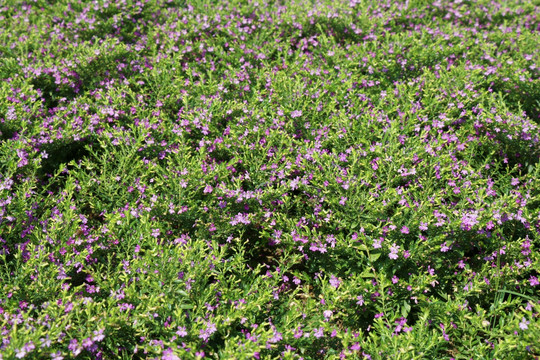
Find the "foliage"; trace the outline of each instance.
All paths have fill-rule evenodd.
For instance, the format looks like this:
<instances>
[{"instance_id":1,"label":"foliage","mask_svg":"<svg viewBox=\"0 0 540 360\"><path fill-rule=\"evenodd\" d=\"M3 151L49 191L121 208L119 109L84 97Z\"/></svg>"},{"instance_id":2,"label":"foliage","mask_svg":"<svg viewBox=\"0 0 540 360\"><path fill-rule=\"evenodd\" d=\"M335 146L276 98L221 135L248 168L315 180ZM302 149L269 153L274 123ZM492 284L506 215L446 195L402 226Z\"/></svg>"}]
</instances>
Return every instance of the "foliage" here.
<instances>
[{"instance_id":1,"label":"foliage","mask_svg":"<svg viewBox=\"0 0 540 360\"><path fill-rule=\"evenodd\" d=\"M539 8L534 2L477 0L465 1L249 1L117 0L113 1L5 0L0 10L0 358L161 359L320 359L354 358L379 359L531 359L540 357L540 256L540 135Z\"/></svg>"}]
</instances>

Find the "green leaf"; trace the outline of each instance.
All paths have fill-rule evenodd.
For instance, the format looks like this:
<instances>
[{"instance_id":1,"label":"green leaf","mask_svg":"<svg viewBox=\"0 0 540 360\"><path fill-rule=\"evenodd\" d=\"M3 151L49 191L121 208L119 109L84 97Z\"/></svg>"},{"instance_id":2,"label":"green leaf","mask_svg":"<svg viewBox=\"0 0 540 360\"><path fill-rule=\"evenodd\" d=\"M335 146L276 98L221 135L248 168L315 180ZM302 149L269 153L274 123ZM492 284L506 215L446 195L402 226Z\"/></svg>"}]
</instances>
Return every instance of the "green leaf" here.
<instances>
[{"instance_id":1,"label":"green leaf","mask_svg":"<svg viewBox=\"0 0 540 360\"><path fill-rule=\"evenodd\" d=\"M411 307L408 301L404 301L403 304L403 306L401 308L401 313L403 317L407 318L408 315L411 309Z\"/></svg>"},{"instance_id":2,"label":"green leaf","mask_svg":"<svg viewBox=\"0 0 540 360\"><path fill-rule=\"evenodd\" d=\"M181 295L185 297L188 297L188 295L185 291L181 290L177 290L176 293Z\"/></svg>"},{"instance_id":3,"label":"green leaf","mask_svg":"<svg viewBox=\"0 0 540 360\"><path fill-rule=\"evenodd\" d=\"M530 300L534 302L537 302L538 300L538 298L536 299L532 297L522 294L513 291L502 289L504 290L498 290L498 292L511 294L522 297L526 299Z\"/></svg>"},{"instance_id":4,"label":"green leaf","mask_svg":"<svg viewBox=\"0 0 540 360\"><path fill-rule=\"evenodd\" d=\"M371 254L370 254L369 258L371 262L375 262L381 255L381 253L373 253Z\"/></svg>"},{"instance_id":5,"label":"green leaf","mask_svg":"<svg viewBox=\"0 0 540 360\"><path fill-rule=\"evenodd\" d=\"M364 251L368 251L368 249L366 245L364 244L362 244L358 246L358 249Z\"/></svg>"}]
</instances>

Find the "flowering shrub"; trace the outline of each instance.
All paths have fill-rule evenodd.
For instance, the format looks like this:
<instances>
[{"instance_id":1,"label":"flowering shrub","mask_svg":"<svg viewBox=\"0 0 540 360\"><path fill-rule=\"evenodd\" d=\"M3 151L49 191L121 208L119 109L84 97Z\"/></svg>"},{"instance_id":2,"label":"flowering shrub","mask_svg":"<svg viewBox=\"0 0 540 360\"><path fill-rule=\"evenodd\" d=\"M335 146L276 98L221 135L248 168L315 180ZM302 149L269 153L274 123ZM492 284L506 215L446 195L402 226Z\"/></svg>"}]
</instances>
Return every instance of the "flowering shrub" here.
<instances>
[{"instance_id":1,"label":"flowering shrub","mask_svg":"<svg viewBox=\"0 0 540 360\"><path fill-rule=\"evenodd\" d=\"M456 1L223 1L143 0L87 1L5 0L0 10L0 359L44 358L61 359L314 359L325 358L520 359L540 357L540 311L540 133L539 8L534 2L482 0Z\"/></svg>"}]
</instances>

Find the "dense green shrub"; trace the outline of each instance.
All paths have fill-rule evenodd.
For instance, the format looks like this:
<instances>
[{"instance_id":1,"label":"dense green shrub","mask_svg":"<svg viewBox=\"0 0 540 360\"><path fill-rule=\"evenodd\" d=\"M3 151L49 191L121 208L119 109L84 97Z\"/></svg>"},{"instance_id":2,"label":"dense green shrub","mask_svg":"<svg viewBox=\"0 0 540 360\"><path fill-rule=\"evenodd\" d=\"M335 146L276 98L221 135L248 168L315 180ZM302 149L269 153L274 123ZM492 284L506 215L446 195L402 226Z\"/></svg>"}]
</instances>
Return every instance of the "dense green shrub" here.
<instances>
[{"instance_id":1,"label":"dense green shrub","mask_svg":"<svg viewBox=\"0 0 540 360\"><path fill-rule=\"evenodd\" d=\"M231 1L129 0L101 1L6 0L0 6L0 340L0 359L27 358L142 359L243 358L490 359L539 358L540 164L539 7L530 1L467 1Z\"/></svg>"}]
</instances>

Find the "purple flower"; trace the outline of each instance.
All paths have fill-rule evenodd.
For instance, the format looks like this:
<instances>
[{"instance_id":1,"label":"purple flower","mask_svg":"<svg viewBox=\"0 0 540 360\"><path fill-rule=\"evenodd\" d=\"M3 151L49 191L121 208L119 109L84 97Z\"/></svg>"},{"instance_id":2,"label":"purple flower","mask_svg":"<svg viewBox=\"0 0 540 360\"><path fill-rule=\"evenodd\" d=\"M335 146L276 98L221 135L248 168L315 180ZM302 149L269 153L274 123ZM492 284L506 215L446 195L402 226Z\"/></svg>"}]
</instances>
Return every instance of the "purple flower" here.
<instances>
[{"instance_id":1,"label":"purple flower","mask_svg":"<svg viewBox=\"0 0 540 360\"><path fill-rule=\"evenodd\" d=\"M290 185L291 189L293 190L297 189L300 181L300 178L298 177L294 178L296 179L291 180Z\"/></svg>"},{"instance_id":2,"label":"purple flower","mask_svg":"<svg viewBox=\"0 0 540 360\"><path fill-rule=\"evenodd\" d=\"M525 257L531 253L530 246L530 241L527 237L527 240L521 245L523 250L521 252Z\"/></svg>"},{"instance_id":3,"label":"purple flower","mask_svg":"<svg viewBox=\"0 0 540 360\"><path fill-rule=\"evenodd\" d=\"M40 339L41 343L41 348L48 347L50 347L52 343L48 335L47 334L46 338L42 338Z\"/></svg>"},{"instance_id":4,"label":"purple flower","mask_svg":"<svg viewBox=\"0 0 540 360\"><path fill-rule=\"evenodd\" d=\"M451 248L447 246L447 242L444 242L441 246L441 250L439 251L444 252L448 252L450 249Z\"/></svg>"},{"instance_id":5,"label":"purple flower","mask_svg":"<svg viewBox=\"0 0 540 360\"><path fill-rule=\"evenodd\" d=\"M82 352L82 347L79 346L78 343L77 339L72 339L69 344L68 347L68 348L72 353L75 357Z\"/></svg>"},{"instance_id":6,"label":"purple flower","mask_svg":"<svg viewBox=\"0 0 540 360\"><path fill-rule=\"evenodd\" d=\"M531 286L535 286L540 285L540 283L537 277L535 276L531 276L529 280Z\"/></svg>"},{"instance_id":7,"label":"purple flower","mask_svg":"<svg viewBox=\"0 0 540 360\"><path fill-rule=\"evenodd\" d=\"M462 216L462 221L461 228L464 230L470 230L476 225L479 223L478 218L478 213L479 212L475 211L466 214Z\"/></svg>"},{"instance_id":8,"label":"purple flower","mask_svg":"<svg viewBox=\"0 0 540 360\"><path fill-rule=\"evenodd\" d=\"M409 228L405 226L404 225L401 229L401 233L405 234L409 234Z\"/></svg>"},{"instance_id":9,"label":"purple flower","mask_svg":"<svg viewBox=\"0 0 540 360\"><path fill-rule=\"evenodd\" d=\"M22 167L28 164L28 160L27 155L28 155L26 151L22 149L16 149L16 152L20 160L17 166L20 167Z\"/></svg>"},{"instance_id":10,"label":"purple flower","mask_svg":"<svg viewBox=\"0 0 540 360\"><path fill-rule=\"evenodd\" d=\"M98 329L100 330L93 331L94 337L92 339L93 341L98 342L102 341L105 337L103 334L104 330L105 329Z\"/></svg>"},{"instance_id":11,"label":"purple flower","mask_svg":"<svg viewBox=\"0 0 540 360\"><path fill-rule=\"evenodd\" d=\"M318 328L320 329L315 329L313 333L313 334L316 338L320 338L323 337L324 333L324 328L322 327Z\"/></svg>"},{"instance_id":12,"label":"purple flower","mask_svg":"<svg viewBox=\"0 0 540 360\"><path fill-rule=\"evenodd\" d=\"M176 355L174 354L172 349L171 348L167 348L169 349L165 350L161 359L162 360L180 360L180 358Z\"/></svg>"},{"instance_id":13,"label":"purple flower","mask_svg":"<svg viewBox=\"0 0 540 360\"><path fill-rule=\"evenodd\" d=\"M204 325L206 326L205 329L201 329L200 332L199 338L204 339L202 340L207 341L210 337L211 335L217 331L216 325L209 321Z\"/></svg>"},{"instance_id":14,"label":"purple flower","mask_svg":"<svg viewBox=\"0 0 540 360\"><path fill-rule=\"evenodd\" d=\"M440 323L440 326L442 330L443 336L445 340L446 341L450 341L450 339L448 335L447 335L445 331L445 327L443 323Z\"/></svg>"},{"instance_id":15,"label":"purple flower","mask_svg":"<svg viewBox=\"0 0 540 360\"><path fill-rule=\"evenodd\" d=\"M54 360L62 360L65 358L62 356L60 351L59 351L55 353L53 353L51 354L51 358Z\"/></svg>"},{"instance_id":16,"label":"purple flower","mask_svg":"<svg viewBox=\"0 0 540 360\"><path fill-rule=\"evenodd\" d=\"M325 310L323 313L324 317L327 319L328 319L332 316L333 312L330 310Z\"/></svg>"},{"instance_id":17,"label":"purple flower","mask_svg":"<svg viewBox=\"0 0 540 360\"><path fill-rule=\"evenodd\" d=\"M238 213L229 223L232 225L236 225L240 223L247 225L251 223L251 222L248 217L248 214L246 213Z\"/></svg>"},{"instance_id":18,"label":"purple flower","mask_svg":"<svg viewBox=\"0 0 540 360\"><path fill-rule=\"evenodd\" d=\"M92 346L94 343L92 339L91 338L87 338L83 340L82 344L84 348L88 348Z\"/></svg>"},{"instance_id":19,"label":"purple flower","mask_svg":"<svg viewBox=\"0 0 540 360\"><path fill-rule=\"evenodd\" d=\"M21 358L25 357L27 353L26 352L24 348L20 349L15 349L16 355L16 357L20 359Z\"/></svg>"},{"instance_id":20,"label":"purple flower","mask_svg":"<svg viewBox=\"0 0 540 360\"><path fill-rule=\"evenodd\" d=\"M35 344L34 346L33 342L27 342L21 349L17 349L15 350L17 359L18 358L22 358L25 357L28 353L32 352L35 348Z\"/></svg>"},{"instance_id":21,"label":"purple flower","mask_svg":"<svg viewBox=\"0 0 540 360\"><path fill-rule=\"evenodd\" d=\"M333 275L332 275L329 281L331 286L332 286L337 289L340 285L340 280Z\"/></svg>"},{"instance_id":22,"label":"purple flower","mask_svg":"<svg viewBox=\"0 0 540 360\"><path fill-rule=\"evenodd\" d=\"M302 116L302 111L300 110L296 110L291 112L291 116L292 118L296 118Z\"/></svg>"},{"instance_id":23,"label":"purple flower","mask_svg":"<svg viewBox=\"0 0 540 360\"><path fill-rule=\"evenodd\" d=\"M120 311L126 311L134 309L134 305L127 303L121 303L117 305L119 306Z\"/></svg>"},{"instance_id":24,"label":"purple flower","mask_svg":"<svg viewBox=\"0 0 540 360\"><path fill-rule=\"evenodd\" d=\"M277 343L283 339L282 333L276 332L275 332L273 336L268 340L268 342L273 343Z\"/></svg>"},{"instance_id":25,"label":"purple flower","mask_svg":"<svg viewBox=\"0 0 540 360\"><path fill-rule=\"evenodd\" d=\"M178 326L178 331L176 331L176 334L181 337L187 336L188 333L187 332L185 327L182 327Z\"/></svg>"},{"instance_id":26,"label":"purple flower","mask_svg":"<svg viewBox=\"0 0 540 360\"><path fill-rule=\"evenodd\" d=\"M393 336L400 333L403 329L403 322L400 320L396 321L395 320L396 324L397 322L398 324L394 330L393 334L391 335Z\"/></svg>"},{"instance_id":27,"label":"purple flower","mask_svg":"<svg viewBox=\"0 0 540 360\"><path fill-rule=\"evenodd\" d=\"M522 330L524 330L528 329L528 324L530 324L530 322L526 320L526 319L524 316L519 324L519 328Z\"/></svg>"},{"instance_id":28,"label":"purple flower","mask_svg":"<svg viewBox=\"0 0 540 360\"><path fill-rule=\"evenodd\" d=\"M9 120L15 120L17 119L17 115L16 112L15 107L11 106L8 109L7 113L6 111L6 119Z\"/></svg>"},{"instance_id":29,"label":"purple flower","mask_svg":"<svg viewBox=\"0 0 540 360\"><path fill-rule=\"evenodd\" d=\"M394 260L398 258L398 252L400 247L394 243L391 247L390 250L389 258Z\"/></svg>"}]
</instances>

